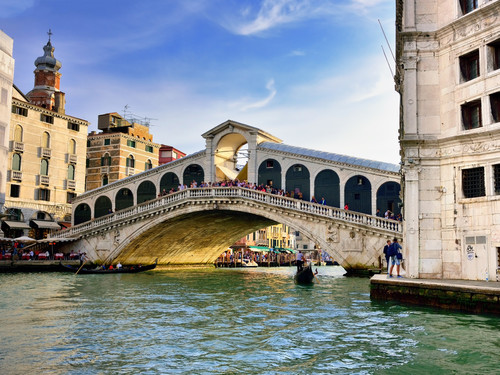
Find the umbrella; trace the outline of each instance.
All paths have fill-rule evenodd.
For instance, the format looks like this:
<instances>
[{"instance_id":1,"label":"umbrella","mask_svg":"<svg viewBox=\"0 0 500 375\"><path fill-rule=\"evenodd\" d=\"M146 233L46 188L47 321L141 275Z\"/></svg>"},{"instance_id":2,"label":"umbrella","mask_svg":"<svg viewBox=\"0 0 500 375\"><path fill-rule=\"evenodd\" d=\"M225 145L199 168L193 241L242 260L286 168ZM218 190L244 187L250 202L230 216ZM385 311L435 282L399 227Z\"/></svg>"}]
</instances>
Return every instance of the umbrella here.
<instances>
[{"instance_id":1,"label":"umbrella","mask_svg":"<svg viewBox=\"0 0 500 375\"><path fill-rule=\"evenodd\" d=\"M14 238L14 241L23 243L36 242L36 240L30 237L26 236L22 236L20 237Z\"/></svg>"}]
</instances>

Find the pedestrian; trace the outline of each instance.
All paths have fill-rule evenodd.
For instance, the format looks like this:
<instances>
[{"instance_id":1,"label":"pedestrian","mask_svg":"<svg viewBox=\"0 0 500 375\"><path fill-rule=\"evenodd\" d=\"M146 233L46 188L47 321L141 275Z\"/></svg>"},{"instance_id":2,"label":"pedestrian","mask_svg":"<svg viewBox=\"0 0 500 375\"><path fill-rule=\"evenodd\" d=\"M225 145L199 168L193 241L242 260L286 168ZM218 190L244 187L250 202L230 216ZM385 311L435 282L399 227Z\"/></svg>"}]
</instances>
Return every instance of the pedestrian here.
<instances>
[{"instance_id":1,"label":"pedestrian","mask_svg":"<svg viewBox=\"0 0 500 375\"><path fill-rule=\"evenodd\" d=\"M346 203L344 207L344 210L349 210L348 204Z\"/></svg>"},{"instance_id":2,"label":"pedestrian","mask_svg":"<svg viewBox=\"0 0 500 375\"><path fill-rule=\"evenodd\" d=\"M395 265L396 265L397 273L397 277L399 278L403 277L400 275L400 267L401 261L400 256L397 255L400 254L400 249L402 249L401 245L398 243L398 239L394 237L393 243L389 246L388 251L390 258L391 265L389 271L389 278L392 278L392 273L394 266Z\"/></svg>"},{"instance_id":3,"label":"pedestrian","mask_svg":"<svg viewBox=\"0 0 500 375\"><path fill-rule=\"evenodd\" d=\"M385 257L387 265L387 272L389 272L389 259L388 250L391 244L391 240L387 240L387 242L385 246L384 245L383 253Z\"/></svg>"},{"instance_id":4,"label":"pedestrian","mask_svg":"<svg viewBox=\"0 0 500 375\"><path fill-rule=\"evenodd\" d=\"M322 197L321 202L322 205L326 205L326 201L324 197Z\"/></svg>"}]
</instances>

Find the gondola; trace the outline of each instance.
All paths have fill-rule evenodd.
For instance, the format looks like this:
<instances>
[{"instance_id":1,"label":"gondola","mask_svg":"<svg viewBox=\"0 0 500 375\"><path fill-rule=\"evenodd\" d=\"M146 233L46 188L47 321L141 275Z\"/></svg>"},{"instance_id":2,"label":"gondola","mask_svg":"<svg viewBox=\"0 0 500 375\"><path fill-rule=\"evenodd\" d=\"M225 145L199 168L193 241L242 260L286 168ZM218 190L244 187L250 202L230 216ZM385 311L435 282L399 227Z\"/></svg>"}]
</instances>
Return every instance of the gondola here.
<instances>
[{"instance_id":1,"label":"gondola","mask_svg":"<svg viewBox=\"0 0 500 375\"><path fill-rule=\"evenodd\" d=\"M144 266L138 265L111 269L93 268L87 268L83 267L83 268L71 266L72 265L67 265L60 263L60 267L61 271L65 272L69 272L81 274L112 274L133 273L137 273L146 271L154 269L157 265L157 259L154 264Z\"/></svg>"},{"instance_id":2,"label":"gondola","mask_svg":"<svg viewBox=\"0 0 500 375\"><path fill-rule=\"evenodd\" d=\"M296 284L305 285L310 285L314 284L314 276L315 278L311 265L304 267L301 271L297 272L294 278Z\"/></svg>"}]
</instances>

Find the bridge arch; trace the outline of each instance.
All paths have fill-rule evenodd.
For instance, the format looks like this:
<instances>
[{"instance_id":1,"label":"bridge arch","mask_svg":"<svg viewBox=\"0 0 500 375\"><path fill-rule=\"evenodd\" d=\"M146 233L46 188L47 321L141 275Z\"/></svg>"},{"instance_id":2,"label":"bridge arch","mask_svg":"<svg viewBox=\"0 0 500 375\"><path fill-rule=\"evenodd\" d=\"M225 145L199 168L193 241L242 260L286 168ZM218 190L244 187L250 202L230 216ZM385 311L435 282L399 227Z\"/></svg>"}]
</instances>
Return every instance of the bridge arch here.
<instances>
[{"instance_id":1,"label":"bridge arch","mask_svg":"<svg viewBox=\"0 0 500 375\"><path fill-rule=\"evenodd\" d=\"M129 188L121 188L117 193L115 197L115 211L117 211L130 207L134 205L134 196L132 192Z\"/></svg>"},{"instance_id":2,"label":"bridge arch","mask_svg":"<svg viewBox=\"0 0 500 375\"><path fill-rule=\"evenodd\" d=\"M384 183L378 188L377 193L377 203L376 207L383 213L388 209L396 215L401 214L401 206L400 191L401 187L399 183L393 181L389 181Z\"/></svg>"},{"instance_id":3,"label":"bridge arch","mask_svg":"<svg viewBox=\"0 0 500 375\"><path fill-rule=\"evenodd\" d=\"M94 218L98 218L109 214L112 209L112 203L109 197L105 196L101 196L97 198L97 199L94 206Z\"/></svg>"},{"instance_id":4,"label":"bridge arch","mask_svg":"<svg viewBox=\"0 0 500 375\"><path fill-rule=\"evenodd\" d=\"M74 221L74 225L77 225L91 220L92 216L92 212L90 206L86 203L82 203L78 205L77 205L74 211L73 215Z\"/></svg>"},{"instance_id":5,"label":"bridge arch","mask_svg":"<svg viewBox=\"0 0 500 375\"><path fill-rule=\"evenodd\" d=\"M214 139L215 147L214 158L214 162L216 177L217 181L229 179L232 180L237 179L239 172L237 168L239 150L248 143L248 141L243 133L233 127L228 129L227 132L224 132Z\"/></svg>"},{"instance_id":6,"label":"bridge arch","mask_svg":"<svg viewBox=\"0 0 500 375\"><path fill-rule=\"evenodd\" d=\"M271 185L277 189L281 189L282 171L280 163L274 159L270 158L263 161L260 165L258 171L258 178L257 185Z\"/></svg>"},{"instance_id":7,"label":"bridge arch","mask_svg":"<svg viewBox=\"0 0 500 375\"><path fill-rule=\"evenodd\" d=\"M344 194L345 204L348 204L349 210L368 214L372 214L372 210L371 185L370 181L364 176L360 175L356 175L348 179L345 185L345 189Z\"/></svg>"},{"instance_id":8,"label":"bridge arch","mask_svg":"<svg viewBox=\"0 0 500 375\"><path fill-rule=\"evenodd\" d=\"M171 189L177 190L178 187L180 182L178 176L173 172L166 172L162 177L160 181L159 189L160 195L164 192L168 193Z\"/></svg>"},{"instance_id":9,"label":"bridge arch","mask_svg":"<svg viewBox=\"0 0 500 375\"><path fill-rule=\"evenodd\" d=\"M310 201L310 174L308 169L305 165L296 163L287 169L286 176L286 191L296 191L294 192L300 191L304 200Z\"/></svg>"},{"instance_id":10,"label":"bridge arch","mask_svg":"<svg viewBox=\"0 0 500 375\"><path fill-rule=\"evenodd\" d=\"M189 188L192 182L193 181L197 181L196 182L199 186L204 180L204 176L205 174L203 169L200 165L196 164L189 164L185 169L183 173L183 184L188 186Z\"/></svg>"},{"instance_id":11,"label":"bridge arch","mask_svg":"<svg viewBox=\"0 0 500 375\"><path fill-rule=\"evenodd\" d=\"M139 204L156 198L157 197L156 188L155 184L148 180L144 180L139 186L137 190L137 204Z\"/></svg>"},{"instance_id":12,"label":"bridge arch","mask_svg":"<svg viewBox=\"0 0 500 375\"><path fill-rule=\"evenodd\" d=\"M323 198L325 198L326 204L330 206L336 207L340 207L340 179L337 173L330 169L324 169L317 174L315 178L314 187L314 193L315 197L318 202Z\"/></svg>"}]
</instances>

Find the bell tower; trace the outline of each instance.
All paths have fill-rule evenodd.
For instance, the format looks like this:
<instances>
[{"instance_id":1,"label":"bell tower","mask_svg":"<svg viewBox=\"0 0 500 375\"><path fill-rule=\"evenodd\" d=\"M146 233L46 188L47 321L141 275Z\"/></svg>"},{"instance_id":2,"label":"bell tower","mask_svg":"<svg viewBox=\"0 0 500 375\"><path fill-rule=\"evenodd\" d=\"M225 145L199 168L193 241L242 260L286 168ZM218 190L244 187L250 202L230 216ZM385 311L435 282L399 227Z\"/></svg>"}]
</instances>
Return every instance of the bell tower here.
<instances>
[{"instance_id":1,"label":"bell tower","mask_svg":"<svg viewBox=\"0 0 500 375\"><path fill-rule=\"evenodd\" d=\"M54 48L51 43L51 37L52 33L50 29L48 33L49 37L47 44L43 47L44 55L37 58L34 63L36 67L34 72L35 76L34 88L26 95L32 104L60 113L65 113L65 94L60 91L60 81L61 73L58 72L62 65L54 56Z\"/></svg>"}]
</instances>

